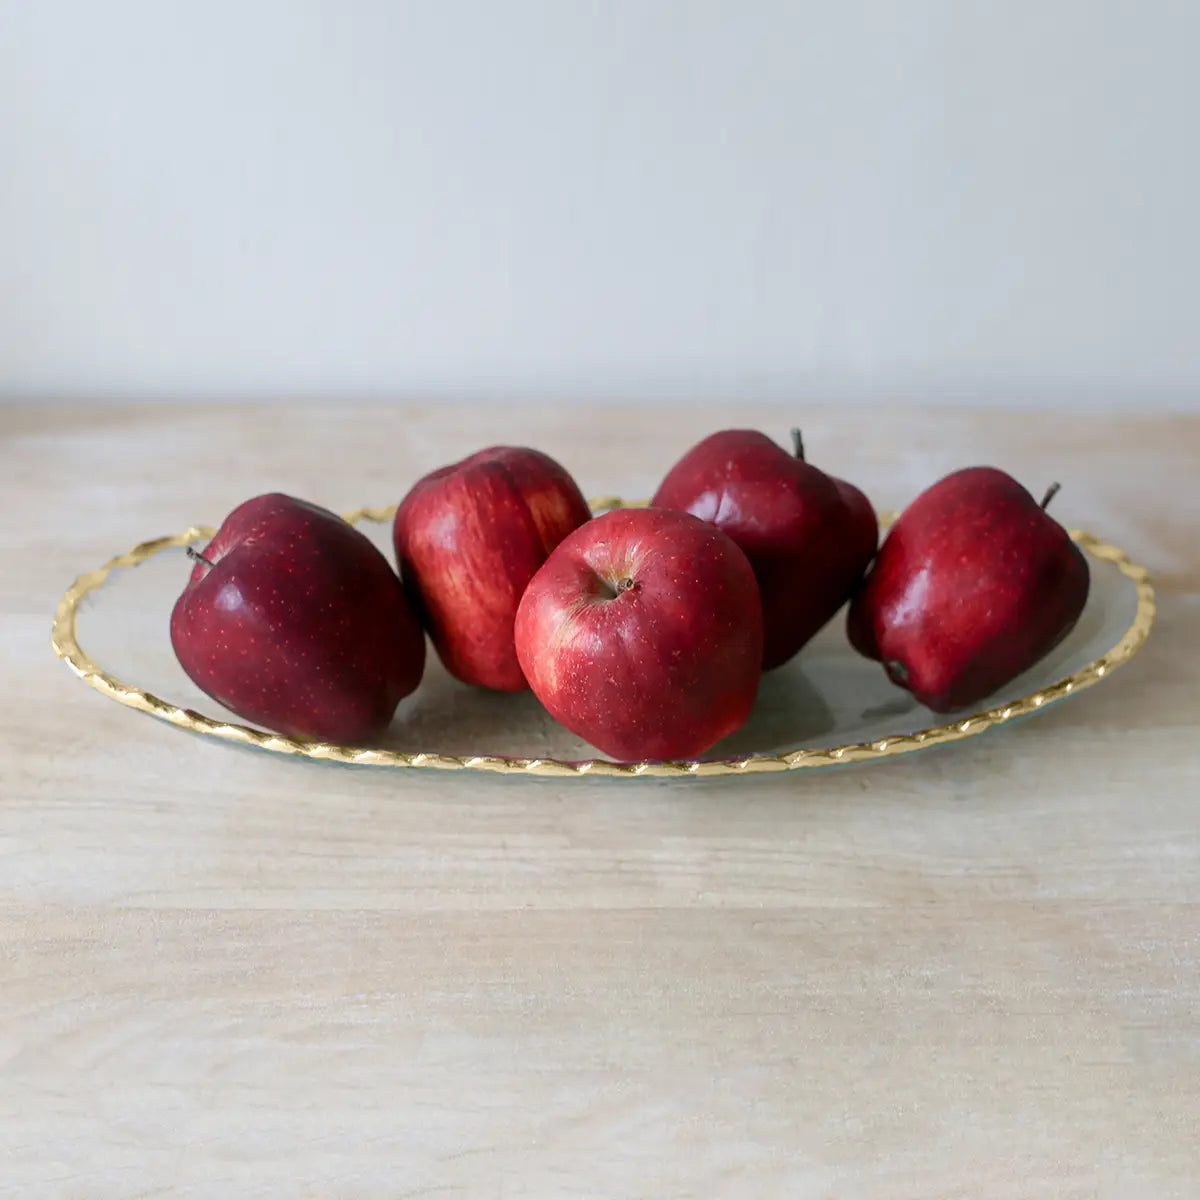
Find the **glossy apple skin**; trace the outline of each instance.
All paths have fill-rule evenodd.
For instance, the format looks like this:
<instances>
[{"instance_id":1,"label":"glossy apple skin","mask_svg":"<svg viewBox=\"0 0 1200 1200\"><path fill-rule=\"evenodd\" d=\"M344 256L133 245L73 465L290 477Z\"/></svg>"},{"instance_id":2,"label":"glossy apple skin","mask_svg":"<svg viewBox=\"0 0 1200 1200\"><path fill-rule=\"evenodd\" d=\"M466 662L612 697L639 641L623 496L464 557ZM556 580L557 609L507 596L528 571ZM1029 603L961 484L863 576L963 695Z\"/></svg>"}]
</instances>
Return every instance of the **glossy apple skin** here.
<instances>
[{"instance_id":1,"label":"glossy apple skin","mask_svg":"<svg viewBox=\"0 0 1200 1200\"><path fill-rule=\"evenodd\" d=\"M865 656L883 662L890 678L935 712L949 712L976 704L1040 660L1070 632L1087 602L1090 578L1085 557L1066 532L1014 478L992 467L973 467L951 474L918 496L891 528L848 615L848 634L853 645Z\"/></svg>"},{"instance_id":2,"label":"glossy apple skin","mask_svg":"<svg viewBox=\"0 0 1200 1200\"><path fill-rule=\"evenodd\" d=\"M739 545L751 563L762 595L764 634L764 670L778 667L793 657L839 610L862 577L877 547L878 529L875 511L861 490L818 469L755 430L727 430L710 435L685 454L666 476L651 502L655 505L685 511L716 525Z\"/></svg>"},{"instance_id":3,"label":"glossy apple skin","mask_svg":"<svg viewBox=\"0 0 1200 1200\"><path fill-rule=\"evenodd\" d=\"M400 700L418 686L425 662L425 638L388 560L365 536L330 511L280 493L251 498L231 512L202 554L214 565L197 562L170 618L170 636L176 656L189 677L210 696L245 719L289 736L342 743L361 742L385 730Z\"/></svg>"},{"instance_id":4,"label":"glossy apple skin","mask_svg":"<svg viewBox=\"0 0 1200 1200\"><path fill-rule=\"evenodd\" d=\"M555 719L614 759L625 761L689 758L700 754L745 723L755 700L761 671L762 641L761 604L752 568L734 542L713 526L683 513L654 509L610 511L578 529L560 544L530 582L516 616L516 644L520 663L537 697Z\"/></svg>"},{"instance_id":5,"label":"glossy apple skin","mask_svg":"<svg viewBox=\"0 0 1200 1200\"><path fill-rule=\"evenodd\" d=\"M400 504L392 529L400 575L447 671L466 683L511 693L528 687L517 658L513 630L517 607L527 584L562 538L591 518L587 503L571 476L554 459L529 448L491 447L421 478Z\"/></svg>"}]
</instances>

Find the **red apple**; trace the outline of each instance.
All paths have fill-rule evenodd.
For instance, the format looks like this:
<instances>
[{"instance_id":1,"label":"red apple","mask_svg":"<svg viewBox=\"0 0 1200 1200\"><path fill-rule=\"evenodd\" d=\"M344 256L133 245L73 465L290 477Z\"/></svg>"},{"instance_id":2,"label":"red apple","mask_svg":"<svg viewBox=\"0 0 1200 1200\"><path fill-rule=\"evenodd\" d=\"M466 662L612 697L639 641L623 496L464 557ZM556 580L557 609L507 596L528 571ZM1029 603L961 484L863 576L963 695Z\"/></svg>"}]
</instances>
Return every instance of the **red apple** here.
<instances>
[{"instance_id":1,"label":"red apple","mask_svg":"<svg viewBox=\"0 0 1200 1200\"><path fill-rule=\"evenodd\" d=\"M776 668L794 656L835 614L859 582L877 547L878 527L874 509L860 490L806 463L798 431L793 433L795 449L790 454L757 430L729 430L710 435L685 454L668 473L651 502L658 506L686 511L719 527L740 546L753 567L762 597L764 633L764 669Z\"/></svg>"},{"instance_id":2,"label":"red apple","mask_svg":"<svg viewBox=\"0 0 1200 1200\"><path fill-rule=\"evenodd\" d=\"M384 555L360 532L329 511L282 494L267 494L247 501L230 513L195 565L170 619L171 641L178 660L191 679L211 697L248 720L287 735L336 742L360 742L386 729L400 700L415 689L423 675L425 640L397 577Z\"/></svg>"},{"instance_id":3,"label":"red apple","mask_svg":"<svg viewBox=\"0 0 1200 1200\"><path fill-rule=\"evenodd\" d=\"M684 513L654 509L610 511L576 530L552 553L527 587L516 618L516 647L521 666L539 700L558 721L608 755L621 760L688 758L700 754L744 724L755 700L761 669L762 641L761 604L752 568L734 542L714 527Z\"/></svg>"},{"instance_id":4,"label":"red apple","mask_svg":"<svg viewBox=\"0 0 1200 1200\"><path fill-rule=\"evenodd\" d=\"M528 687L515 651L513 624L519 601L530 579L564 537L591 517L585 498L567 471L547 455L528 448L492 447L422 477L400 504L393 527L395 550L401 576L447 670L464 682L503 691L519 691Z\"/></svg>"},{"instance_id":5,"label":"red apple","mask_svg":"<svg viewBox=\"0 0 1200 1200\"><path fill-rule=\"evenodd\" d=\"M975 704L1036 663L1067 635L1083 610L1090 587L1087 560L1065 530L1044 509L1057 487L1052 488L1041 505L1012 476L991 467L974 467L951 474L919 495L892 526L848 615L849 640L865 656L882 661L890 678L935 712L947 712Z\"/></svg>"}]
</instances>

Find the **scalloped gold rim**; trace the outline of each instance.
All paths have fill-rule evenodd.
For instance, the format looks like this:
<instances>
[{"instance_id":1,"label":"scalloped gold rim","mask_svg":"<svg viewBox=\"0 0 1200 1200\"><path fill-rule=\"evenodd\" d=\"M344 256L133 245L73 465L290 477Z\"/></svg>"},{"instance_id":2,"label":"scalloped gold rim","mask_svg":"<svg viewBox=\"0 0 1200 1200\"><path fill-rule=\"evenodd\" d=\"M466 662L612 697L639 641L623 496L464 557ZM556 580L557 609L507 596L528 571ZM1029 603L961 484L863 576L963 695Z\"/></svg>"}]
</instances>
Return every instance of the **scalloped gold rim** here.
<instances>
[{"instance_id":1,"label":"scalloped gold rim","mask_svg":"<svg viewBox=\"0 0 1200 1200\"><path fill-rule=\"evenodd\" d=\"M1057 700L1096 683L1132 657L1147 639L1156 615L1155 594L1147 570L1131 562L1124 551L1084 531L1072 529L1071 536L1090 556L1113 565L1137 586L1137 609L1133 622L1113 648L1072 675L1010 703L912 733L889 736L864 743L797 749L773 755L754 755L732 759L621 763L605 759L567 761L550 758L511 758L491 755L463 757L420 752L414 753L305 741L213 719L177 706L107 673L80 648L76 631L78 606L85 596L101 587L113 569L137 566L159 552L215 536L213 527L195 526L182 533L146 541L77 578L59 602L52 630L52 649L85 682L113 700L184 729L277 752L344 763L441 770L472 769L498 773L566 777L710 777L788 771L891 757L973 736L1036 711ZM392 520L396 505L359 508L343 515L348 522ZM593 511L645 505L611 496L590 501ZM880 521L885 529L895 515L881 512Z\"/></svg>"}]
</instances>

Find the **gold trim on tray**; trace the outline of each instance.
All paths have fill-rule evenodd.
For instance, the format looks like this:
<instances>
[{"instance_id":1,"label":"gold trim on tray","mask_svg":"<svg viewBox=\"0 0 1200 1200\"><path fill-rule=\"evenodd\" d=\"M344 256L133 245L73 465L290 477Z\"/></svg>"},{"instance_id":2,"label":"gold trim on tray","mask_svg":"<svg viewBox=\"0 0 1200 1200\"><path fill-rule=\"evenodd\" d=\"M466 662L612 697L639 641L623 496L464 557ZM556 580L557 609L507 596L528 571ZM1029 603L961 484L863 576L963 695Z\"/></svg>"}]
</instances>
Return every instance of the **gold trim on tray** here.
<instances>
[{"instance_id":1,"label":"gold trim on tray","mask_svg":"<svg viewBox=\"0 0 1200 1200\"><path fill-rule=\"evenodd\" d=\"M159 552L214 537L215 528L197 525L182 533L145 542L76 579L60 601L52 629L52 649L85 682L113 700L184 729L277 752L345 763L445 770L463 769L560 777L712 777L784 771L874 760L970 737L1029 714L1072 693L1095 684L1130 659L1145 642L1156 616L1155 595L1147 570L1132 563L1122 550L1082 530L1071 530L1072 539L1093 558L1112 564L1137 586L1137 609L1133 622L1113 648L1073 674L1045 688L998 707L982 710L948 723L863 743L807 748L727 759L621 763L602 758L574 761L545 758L514 758L492 755L454 756L428 752L406 752L301 740L211 718L177 706L104 671L79 645L75 626L81 599L101 587L113 569L137 566ZM348 522L392 520L397 506L393 506L360 508L343 515ZM594 512L621 507L639 507L647 503L608 496L589 501ZM880 513L881 527L886 528L895 518L893 513Z\"/></svg>"}]
</instances>

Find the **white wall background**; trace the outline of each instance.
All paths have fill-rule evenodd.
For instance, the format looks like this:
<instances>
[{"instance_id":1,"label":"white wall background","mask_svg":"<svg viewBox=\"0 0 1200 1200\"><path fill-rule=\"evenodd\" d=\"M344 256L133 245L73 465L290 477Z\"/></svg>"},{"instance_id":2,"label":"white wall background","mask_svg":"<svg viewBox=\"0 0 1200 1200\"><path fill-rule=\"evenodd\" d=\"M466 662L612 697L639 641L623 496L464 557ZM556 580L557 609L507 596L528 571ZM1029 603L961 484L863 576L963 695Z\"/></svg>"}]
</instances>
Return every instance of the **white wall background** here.
<instances>
[{"instance_id":1,"label":"white wall background","mask_svg":"<svg viewBox=\"0 0 1200 1200\"><path fill-rule=\"evenodd\" d=\"M211 396L834 397L1200 404L1200 0L427 0L205 0L0 0L0 396Z\"/></svg>"}]
</instances>

